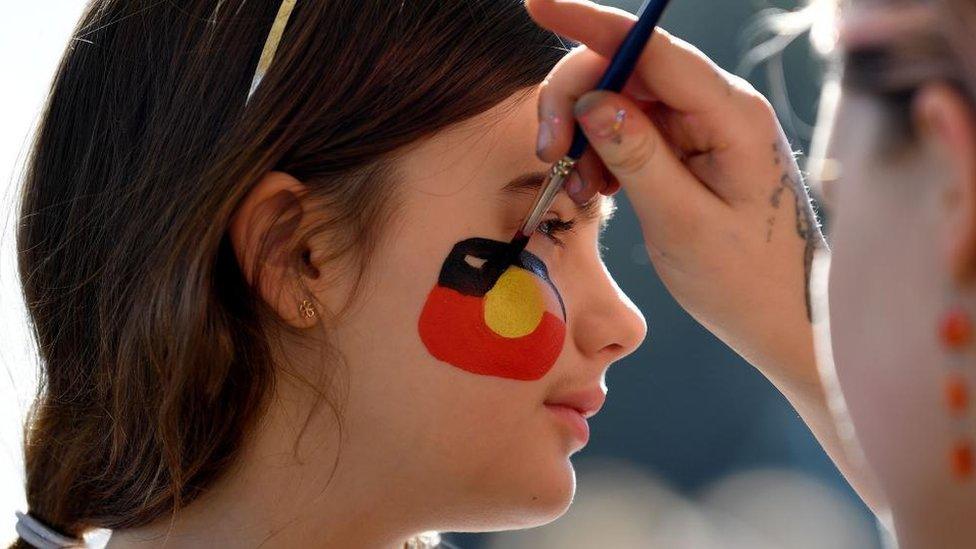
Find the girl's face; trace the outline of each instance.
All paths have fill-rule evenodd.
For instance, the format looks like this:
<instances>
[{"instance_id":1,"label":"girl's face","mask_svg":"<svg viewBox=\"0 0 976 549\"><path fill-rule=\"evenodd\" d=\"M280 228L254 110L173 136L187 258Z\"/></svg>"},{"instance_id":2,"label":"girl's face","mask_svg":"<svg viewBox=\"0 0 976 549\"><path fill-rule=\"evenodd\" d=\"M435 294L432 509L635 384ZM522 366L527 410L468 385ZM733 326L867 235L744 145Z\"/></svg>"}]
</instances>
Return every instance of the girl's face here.
<instances>
[{"instance_id":1,"label":"girl's face","mask_svg":"<svg viewBox=\"0 0 976 549\"><path fill-rule=\"evenodd\" d=\"M459 531L504 529L536 525L556 518L567 508L574 491L574 475L569 457L585 445L588 433L582 415L594 414L604 402L606 368L641 344L647 329L642 315L616 285L601 259L598 240L607 198L581 209L561 194L546 217L549 234L534 235L525 253L492 277L493 255L515 232L549 166L535 158L536 93L519 100L514 97L474 119L438 133L404 153L399 163L401 186L396 192L397 209L367 268L364 286L352 308L330 329L343 360L341 374L346 391L341 400L344 433L339 468L357 468L363 492L372 488L419 516L440 518L423 528ZM330 301L328 287L322 301Z\"/></svg>"},{"instance_id":2,"label":"girl's face","mask_svg":"<svg viewBox=\"0 0 976 549\"><path fill-rule=\"evenodd\" d=\"M891 505L905 547L949 546L971 534L976 503L972 489L973 479L959 479L957 443L973 435L971 411L959 414L951 410L947 383L951 374L961 373L970 388L975 381L970 357L950 355L939 343L939 321L952 305L973 311L971 291L960 289L951 276L952 266L960 256L952 250L962 227L973 223L971 207L964 207L965 197L972 198L972 175L965 166L974 152L958 146L967 129L952 93L943 87L923 88L906 113L906 106L892 107L876 96L850 90L835 83L825 87L811 164L823 170L822 193L829 208L829 239L833 253L818 258L815 273L829 265L829 298L819 303L821 313L829 308L829 341L825 330L819 332L818 353L828 383L838 382L847 410L838 426L843 435L848 418L854 427L858 444ZM915 129L916 137L904 137L904 129L893 121L904 116Z\"/></svg>"}]
</instances>

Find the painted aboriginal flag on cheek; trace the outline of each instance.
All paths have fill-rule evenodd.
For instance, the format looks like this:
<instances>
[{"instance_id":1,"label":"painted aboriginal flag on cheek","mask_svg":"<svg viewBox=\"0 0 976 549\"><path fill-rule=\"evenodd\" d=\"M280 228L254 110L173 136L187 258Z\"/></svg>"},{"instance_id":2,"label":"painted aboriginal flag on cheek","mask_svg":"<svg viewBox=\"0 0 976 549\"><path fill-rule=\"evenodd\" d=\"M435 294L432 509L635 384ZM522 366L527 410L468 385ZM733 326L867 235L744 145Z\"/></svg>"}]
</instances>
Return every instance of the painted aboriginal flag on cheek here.
<instances>
[{"instance_id":1,"label":"painted aboriginal flag on cheek","mask_svg":"<svg viewBox=\"0 0 976 549\"><path fill-rule=\"evenodd\" d=\"M562 349L566 331L564 306L560 294L550 280L546 266L537 256L525 251L513 260L507 256L509 243L473 237L456 244L442 266L437 284L429 294L419 320L420 337L431 354L437 359L472 373L521 380L538 380L551 369Z\"/></svg>"}]
</instances>

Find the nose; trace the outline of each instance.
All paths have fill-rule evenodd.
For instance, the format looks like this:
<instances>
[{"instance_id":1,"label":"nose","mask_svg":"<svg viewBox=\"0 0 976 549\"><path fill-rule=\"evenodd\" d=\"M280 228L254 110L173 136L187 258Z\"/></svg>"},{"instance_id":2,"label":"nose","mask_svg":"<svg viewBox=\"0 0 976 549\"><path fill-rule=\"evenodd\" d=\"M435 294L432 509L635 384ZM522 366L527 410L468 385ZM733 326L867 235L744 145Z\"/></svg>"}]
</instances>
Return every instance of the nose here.
<instances>
[{"instance_id":1,"label":"nose","mask_svg":"<svg viewBox=\"0 0 976 549\"><path fill-rule=\"evenodd\" d=\"M596 359L605 364L621 359L636 350L646 337L647 325L644 317L634 304L619 287L602 262L598 260L599 266L595 276L591 277L579 289L582 294L575 311L571 314L573 337L576 345L581 353L588 358Z\"/></svg>"}]
</instances>

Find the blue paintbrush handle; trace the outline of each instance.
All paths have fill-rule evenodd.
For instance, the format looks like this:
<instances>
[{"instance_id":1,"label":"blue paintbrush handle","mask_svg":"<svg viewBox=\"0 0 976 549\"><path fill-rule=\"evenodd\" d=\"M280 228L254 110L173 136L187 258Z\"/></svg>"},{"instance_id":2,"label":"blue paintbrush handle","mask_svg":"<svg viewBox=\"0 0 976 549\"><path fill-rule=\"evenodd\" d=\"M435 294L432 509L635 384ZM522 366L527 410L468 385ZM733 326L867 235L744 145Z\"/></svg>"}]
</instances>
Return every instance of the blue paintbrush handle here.
<instances>
[{"instance_id":1,"label":"blue paintbrush handle","mask_svg":"<svg viewBox=\"0 0 976 549\"><path fill-rule=\"evenodd\" d=\"M669 0L646 0L639 12L639 16L637 21L628 33L614 55L609 66L594 89L620 92L629 78L654 29L662 16ZM581 127L577 122L574 126L574 134L572 143L567 156L575 160L579 159L586 149L588 141Z\"/></svg>"}]
</instances>

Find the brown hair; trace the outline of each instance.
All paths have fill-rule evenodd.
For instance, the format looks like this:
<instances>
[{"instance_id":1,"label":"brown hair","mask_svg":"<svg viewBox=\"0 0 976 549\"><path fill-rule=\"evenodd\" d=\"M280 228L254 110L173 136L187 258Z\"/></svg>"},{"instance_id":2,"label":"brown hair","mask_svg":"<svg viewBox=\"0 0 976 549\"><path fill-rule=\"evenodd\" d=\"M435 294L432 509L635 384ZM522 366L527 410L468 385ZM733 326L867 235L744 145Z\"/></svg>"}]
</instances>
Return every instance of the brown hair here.
<instances>
[{"instance_id":1,"label":"brown hair","mask_svg":"<svg viewBox=\"0 0 976 549\"><path fill-rule=\"evenodd\" d=\"M280 365L272 365L267 308L242 275L226 233L233 212L254 183L273 168L302 180L310 197L322 205L321 222L312 232L327 231L340 257L353 257L361 273L383 217L388 215L396 177L391 164L398 150L447 126L471 117L540 82L567 50L563 40L531 22L520 0L304 1L297 4L272 67L245 110L244 99L279 1L191 0L177 3L148 0L91 0L56 73L26 169L17 230L19 273L40 360L40 388L24 430L28 509L35 517L68 535L79 535L91 528L126 528L144 525L194 499L228 468L258 416Z\"/></svg>"}]
</instances>

